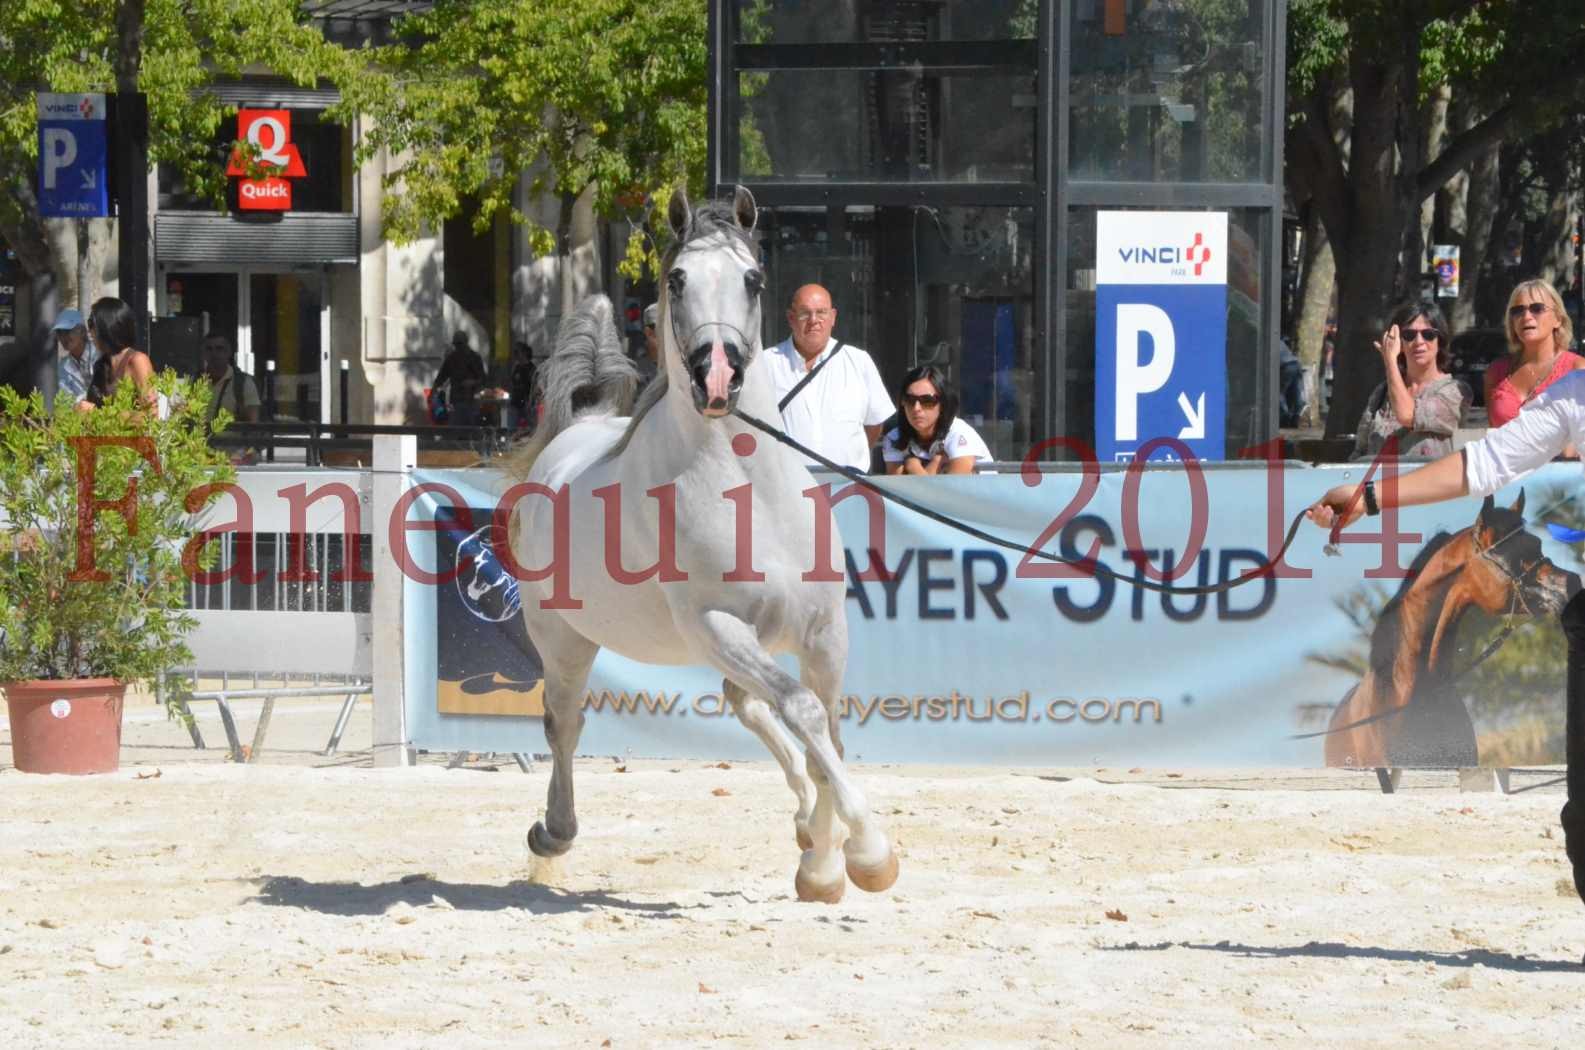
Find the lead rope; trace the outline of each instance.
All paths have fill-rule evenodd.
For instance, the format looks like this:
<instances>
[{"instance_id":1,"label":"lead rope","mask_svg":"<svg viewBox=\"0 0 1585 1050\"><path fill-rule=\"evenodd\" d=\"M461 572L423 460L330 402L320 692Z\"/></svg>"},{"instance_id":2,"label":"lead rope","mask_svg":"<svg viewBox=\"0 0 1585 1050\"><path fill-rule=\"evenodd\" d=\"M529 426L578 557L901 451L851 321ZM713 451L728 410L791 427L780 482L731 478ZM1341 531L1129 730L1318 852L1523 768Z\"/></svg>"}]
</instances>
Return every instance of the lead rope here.
<instances>
[{"instance_id":1,"label":"lead rope","mask_svg":"<svg viewBox=\"0 0 1585 1050\"><path fill-rule=\"evenodd\" d=\"M1000 547L1072 567L1093 575L1103 576L1148 590L1170 595L1195 596L1223 593L1250 581L1271 575L1275 565L1280 563L1294 540L1305 513L1301 510L1290 523L1284 541L1274 558L1265 565L1218 584L1192 587L1174 587L1136 576L1124 575L1097 561L1072 560L986 532L875 484L862 473L836 463L803 445L782 431L734 407L732 414L827 469L839 474L853 483L878 494L881 498L955 530Z\"/></svg>"}]
</instances>

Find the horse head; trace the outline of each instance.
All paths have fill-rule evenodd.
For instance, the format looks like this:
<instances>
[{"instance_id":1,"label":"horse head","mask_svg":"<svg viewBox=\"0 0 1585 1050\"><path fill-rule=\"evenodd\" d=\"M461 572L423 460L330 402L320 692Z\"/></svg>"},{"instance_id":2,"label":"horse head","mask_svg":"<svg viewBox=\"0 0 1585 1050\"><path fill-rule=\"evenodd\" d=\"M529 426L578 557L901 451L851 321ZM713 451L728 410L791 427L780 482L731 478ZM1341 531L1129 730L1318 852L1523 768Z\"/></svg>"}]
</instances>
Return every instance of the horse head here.
<instances>
[{"instance_id":1,"label":"horse head","mask_svg":"<svg viewBox=\"0 0 1585 1050\"><path fill-rule=\"evenodd\" d=\"M1475 602L1487 612L1494 614L1517 613L1529 615L1556 614L1581 587L1579 576L1556 567L1543 553L1539 538L1527 530L1523 516L1525 497L1522 489L1514 504L1507 508L1497 507L1492 496L1486 497L1469 535L1475 556L1467 567L1473 575Z\"/></svg>"},{"instance_id":2,"label":"horse head","mask_svg":"<svg viewBox=\"0 0 1585 1050\"><path fill-rule=\"evenodd\" d=\"M667 356L676 353L686 374L696 410L706 417L724 417L735 408L745 374L760 349L761 301L765 280L751 236L758 213L750 191L738 186L731 205L712 201L693 209L681 187L674 193L668 208L668 221L677 241L664 261L665 283L660 317Z\"/></svg>"}]
</instances>

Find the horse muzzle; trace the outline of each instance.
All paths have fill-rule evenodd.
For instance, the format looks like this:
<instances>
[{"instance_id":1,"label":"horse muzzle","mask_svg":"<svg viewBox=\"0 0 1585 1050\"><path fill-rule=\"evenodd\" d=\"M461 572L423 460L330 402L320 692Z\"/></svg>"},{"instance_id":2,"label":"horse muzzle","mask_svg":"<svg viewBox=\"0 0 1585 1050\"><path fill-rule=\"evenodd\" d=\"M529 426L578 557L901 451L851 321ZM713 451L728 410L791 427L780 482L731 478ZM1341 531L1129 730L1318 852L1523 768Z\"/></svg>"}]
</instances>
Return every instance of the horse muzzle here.
<instances>
[{"instance_id":1,"label":"horse muzzle","mask_svg":"<svg viewBox=\"0 0 1585 1050\"><path fill-rule=\"evenodd\" d=\"M1534 610L1534 614L1559 614L1567 604L1581 589L1581 578L1576 574L1559 569L1547 562L1537 574L1534 582L1524 587L1521 601Z\"/></svg>"},{"instance_id":2,"label":"horse muzzle","mask_svg":"<svg viewBox=\"0 0 1585 1050\"><path fill-rule=\"evenodd\" d=\"M741 390L743 371L743 357L734 343L712 342L700 344L688 355L686 363L691 382L691 391L696 410L708 417L724 417L734 408Z\"/></svg>"}]
</instances>

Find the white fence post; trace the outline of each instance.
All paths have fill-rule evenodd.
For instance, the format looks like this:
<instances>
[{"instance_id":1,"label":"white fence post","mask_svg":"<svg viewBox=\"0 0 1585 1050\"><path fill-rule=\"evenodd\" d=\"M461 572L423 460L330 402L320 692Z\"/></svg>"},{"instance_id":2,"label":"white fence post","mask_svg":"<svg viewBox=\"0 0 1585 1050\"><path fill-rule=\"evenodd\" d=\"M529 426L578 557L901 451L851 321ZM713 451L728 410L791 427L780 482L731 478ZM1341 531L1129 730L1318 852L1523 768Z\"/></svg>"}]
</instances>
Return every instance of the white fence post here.
<instances>
[{"instance_id":1,"label":"white fence post","mask_svg":"<svg viewBox=\"0 0 1585 1050\"><path fill-rule=\"evenodd\" d=\"M405 719L405 631L403 589L405 579L390 540L390 525L397 502L409 486L410 472L416 465L416 435L378 435L374 437L373 518L371 523L374 578L371 609L373 625L373 763L376 767L412 765L412 757Z\"/></svg>"}]
</instances>

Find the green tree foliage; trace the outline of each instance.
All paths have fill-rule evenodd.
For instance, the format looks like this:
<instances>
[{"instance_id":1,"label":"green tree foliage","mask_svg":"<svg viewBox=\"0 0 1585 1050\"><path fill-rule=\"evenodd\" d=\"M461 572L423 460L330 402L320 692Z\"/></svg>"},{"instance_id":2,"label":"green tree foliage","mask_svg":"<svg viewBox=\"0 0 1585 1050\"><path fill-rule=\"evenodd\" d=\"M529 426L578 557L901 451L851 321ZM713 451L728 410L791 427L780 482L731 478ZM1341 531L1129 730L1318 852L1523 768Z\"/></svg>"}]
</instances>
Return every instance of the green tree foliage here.
<instances>
[{"instance_id":1,"label":"green tree foliage","mask_svg":"<svg viewBox=\"0 0 1585 1050\"><path fill-rule=\"evenodd\" d=\"M207 380L186 380L167 370L154 381L172 408L164 420L136 407L137 389L127 382L100 409L82 413L65 398L48 414L38 393L26 398L0 386L0 507L7 522L0 547L0 681L108 676L129 683L148 681L192 659L183 637L196 623L185 607L184 546L200 527L192 516L220 497L221 487L235 476L224 455L209 447L204 422L211 391ZM112 509L99 512L85 531L83 490L91 461L93 499L101 506L121 501L136 487L132 529L126 517ZM92 568L107 578L91 579L85 552L92 552ZM197 558L203 568L213 560L212 546ZM222 410L215 426L223 429L230 417Z\"/></svg>"},{"instance_id":2,"label":"green tree foliage","mask_svg":"<svg viewBox=\"0 0 1585 1050\"><path fill-rule=\"evenodd\" d=\"M400 22L401 44L380 50L377 63L386 76L366 79L347 101L371 117L359 154L364 159L383 148L396 160L386 179L384 226L397 240L415 237L429 223L460 214L465 200L477 201L476 228L484 230L502 213L525 226L539 255L565 251L573 201L592 192L596 213L649 226L650 240L630 246L628 266L652 255L657 227L646 222L679 183L702 189L706 148L707 59L705 3L693 0L440 0L432 10ZM529 174L529 198L546 193L562 204L557 230L550 229L522 210L516 191L520 172Z\"/></svg>"},{"instance_id":3,"label":"green tree foliage","mask_svg":"<svg viewBox=\"0 0 1585 1050\"><path fill-rule=\"evenodd\" d=\"M12 244L30 274L46 273L51 263L34 192L37 168L36 92L116 92L118 85L134 87L148 96L150 162L176 165L187 186L220 202L226 176L208 148L228 109L204 89L215 82L262 69L306 86L323 79L346 84L364 68L361 57L332 43L303 14L299 0L5 0L0 5L0 235Z\"/></svg>"},{"instance_id":4,"label":"green tree foliage","mask_svg":"<svg viewBox=\"0 0 1585 1050\"><path fill-rule=\"evenodd\" d=\"M1585 22L1578 0L1527 0L1526 4L1456 0L1291 0L1288 15L1289 113L1286 166L1291 195L1317 207L1337 258L1340 336L1336 391L1327 430L1333 436L1352 430L1381 369L1371 347L1392 302L1418 292L1422 266L1418 229L1419 204L1495 144L1545 131L1585 103ZM1443 87L1477 104L1485 116L1449 138L1436 156L1426 156L1425 137L1432 95ZM1346 97L1346 124L1335 124L1333 101Z\"/></svg>"}]
</instances>

